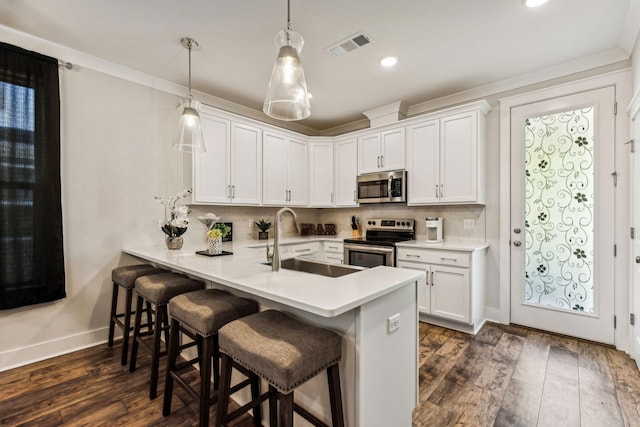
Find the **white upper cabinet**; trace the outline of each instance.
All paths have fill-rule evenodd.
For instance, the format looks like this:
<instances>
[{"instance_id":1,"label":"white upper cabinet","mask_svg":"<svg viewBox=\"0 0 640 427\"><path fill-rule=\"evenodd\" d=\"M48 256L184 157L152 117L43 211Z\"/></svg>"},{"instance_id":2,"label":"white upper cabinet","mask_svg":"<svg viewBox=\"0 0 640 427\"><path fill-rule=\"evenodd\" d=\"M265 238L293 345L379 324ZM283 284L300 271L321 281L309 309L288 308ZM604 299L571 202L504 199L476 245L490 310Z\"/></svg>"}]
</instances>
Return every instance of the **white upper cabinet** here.
<instances>
[{"instance_id":1,"label":"white upper cabinet","mask_svg":"<svg viewBox=\"0 0 640 427\"><path fill-rule=\"evenodd\" d=\"M485 203L485 127L486 115L490 108L484 100L467 106L457 107L454 111L444 112L439 116L430 115L430 118L407 127L408 205L456 203Z\"/></svg>"},{"instance_id":2,"label":"white upper cabinet","mask_svg":"<svg viewBox=\"0 0 640 427\"><path fill-rule=\"evenodd\" d=\"M263 136L263 204L281 206L306 206L308 202L307 191L307 142L300 139L295 139L283 134L268 131L264 131Z\"/></svg>"},{"instance_id":3,"label":"white upper cabinet","mask_svg":"<svg viewBox=\"0 0 640 427\"><path fill-rule=\"evenodd\" d=\"M405 168L405 128L402 127L364 135L358 138L358 169L359 173L368 173L372 172L396 170Z\"/></svg>"},{"instance_id":4,"label":"white upper cabinet","mask_svg":"<svg viewBox=\"0 0 640 427\"><path fill-rule=\"evenodd\" d=\"M440 121L436 120L430 120L409 127L407 131L407 178L408 184L407 195L409 204L418 204L439 203L439 187L440 183L439 174Z\"/></svg>"},{"instance_id":5,"label":"white upper cabinet","mask_svg":"<svg viewBox=\"0 0 640 427\"><path fill-rule=\"evenodd\" d=\"M309 144L309 206L316 207L332 207L334 204L334 144L330 141L323 142L311 141Z\"/></svg>"},{"instance_id":6,"label":"white upper cabinet","mask_svg":"<svg viewBox=\"0 0 640 427\"><path fill-rule=\"evenodd\" d=\"M261 203L261 165L262 153L261 130L256 127L236 123L226 119L202 112L201 121L205 140L206 152L193 155L193 203L210 204L232 204L257 205Z\"/></svg>"},{"instance_id":7,"label":"white upper cabinet","mask_svg":"<svg viewBox=\"0 0 640 427\"><path fill-rule=\"evenodd\" d=\"M256 205L260 204L262 200L262 133L260 129L255 127L243 124L232 123L231 130L231 146L230 171L231 199L232 203Z\"/></svg>"},{"instance_id":8,"label":"white upper cabinet","mask_svg":"<svg viewBox=\"0 0 640 427\"><path fill-rule=\"evenodd\" d=\"M344 140L336 141L334 149L334 169L335 173L334 200L336 207L350 207L357 206L357 189L356 185L358 157L358 146L356 137Z\"/></svg>"}]
</instances>

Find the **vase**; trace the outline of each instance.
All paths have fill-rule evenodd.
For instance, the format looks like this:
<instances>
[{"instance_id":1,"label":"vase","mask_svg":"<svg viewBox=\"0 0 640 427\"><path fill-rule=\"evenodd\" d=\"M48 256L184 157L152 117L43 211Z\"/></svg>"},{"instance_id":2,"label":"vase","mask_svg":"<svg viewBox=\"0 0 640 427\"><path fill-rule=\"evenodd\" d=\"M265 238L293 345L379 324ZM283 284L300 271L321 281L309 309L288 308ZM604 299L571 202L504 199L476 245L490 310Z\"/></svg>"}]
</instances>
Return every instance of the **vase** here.
<instances>
[{"instance_id":1,"label":"vase","mask_svg":"<svg viewBox=\"0 0 640 427\"><path fill-rule=\"evenodd\" d=\"M207 251L209 254L218 255L222 253L222 238L208 238L207 241Z\"/></svg>"},{"instance_id":2,"label":"vase","mask_svg":"<svg viewBox=\"0 0 640 427\"><path fill-rule=\"evenodd\" d=\"M178 250L182 248L184 242L183 241L183 237L179 236L171 237L173 236L167 236L165 240L167 248L171 250Z\"/></svg>"},{"instance_id":3,"label":"vase","mask_svg":"<svg viewBox=\"0 0 640 427\"><path fill-rule=\"evenodd\" d=\"M259 231L258 234L258 239L261 240L268 240L269 236L269 235L268 231Z\"/></svg>"}]
</instances>

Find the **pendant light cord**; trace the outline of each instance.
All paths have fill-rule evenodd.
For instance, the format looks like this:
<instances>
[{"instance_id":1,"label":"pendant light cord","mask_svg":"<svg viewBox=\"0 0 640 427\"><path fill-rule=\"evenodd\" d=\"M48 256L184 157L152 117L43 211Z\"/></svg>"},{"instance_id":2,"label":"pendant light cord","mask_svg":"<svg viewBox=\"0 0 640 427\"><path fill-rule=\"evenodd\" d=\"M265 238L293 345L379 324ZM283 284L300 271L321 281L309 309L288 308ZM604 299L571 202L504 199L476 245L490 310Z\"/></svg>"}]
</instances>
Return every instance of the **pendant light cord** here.
<instances>
[{"instance_id":1,"label":"pendant light cord","mask_svg":"<svg viewBox=\"0 0 640 427\"><path fill-rule=\"evenodd\" d=\"M287 0L287 24L286 31L287 45L290 45L290 33L291 29L290 22L290 0Z\"/></svg>"},{"instance_id":2,"label":"pendant light cord","mask_svg":"<svg viewBox=\"0 0 640 427\"><path fill-rule=\"evenodd\" d=\"M188 80L189 92L188 96L189 102L189 107L191 107L192 94L191 91L191 55L193 43L190 39L188 42Z\"/></svg>"}]
</instances>

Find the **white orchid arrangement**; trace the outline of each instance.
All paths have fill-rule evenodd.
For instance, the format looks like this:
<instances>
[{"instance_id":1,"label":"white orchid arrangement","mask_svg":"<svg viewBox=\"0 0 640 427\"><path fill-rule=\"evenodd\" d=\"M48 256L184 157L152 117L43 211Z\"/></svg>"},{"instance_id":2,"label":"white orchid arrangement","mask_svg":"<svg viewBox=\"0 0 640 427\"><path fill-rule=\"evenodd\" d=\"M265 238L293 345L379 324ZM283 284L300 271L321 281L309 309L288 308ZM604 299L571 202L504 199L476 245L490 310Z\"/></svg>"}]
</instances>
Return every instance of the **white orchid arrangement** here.
<instances>
[{"instance_id":1,"label":"white orchid arrangement","mask_svg":"<svg viewBox=\"0 0 640 427\"><path fill-rule=\"evenodd\" d=\"M156 196L155 199L158 203L165 205L165 218L161 226L161 230L170 237L178 237L186 232L189 221L188 215L190 211L188 206L186 205L176 207L176 203L181 199L187 197L192 193L192 189L185 189L174 196L167 199Z\"/></svg>"}]
</instances>

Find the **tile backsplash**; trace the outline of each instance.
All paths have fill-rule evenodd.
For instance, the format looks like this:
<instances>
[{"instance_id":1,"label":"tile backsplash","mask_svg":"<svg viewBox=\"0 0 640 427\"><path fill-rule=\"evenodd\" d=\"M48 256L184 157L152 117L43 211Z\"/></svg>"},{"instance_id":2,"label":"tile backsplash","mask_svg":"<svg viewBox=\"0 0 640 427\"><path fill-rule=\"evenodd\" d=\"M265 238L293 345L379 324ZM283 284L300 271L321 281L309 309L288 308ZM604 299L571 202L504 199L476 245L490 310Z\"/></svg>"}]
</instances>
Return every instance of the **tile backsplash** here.
<instances>
[{"instance_id":1,"label":"tile backsplash","mask_svg":"<svg viewBox=\"0 0 640 427\"><path fill-rule=\"evenodd\" d=\"M472 205L421 207L409 207L403 204L375 204L351 208L318 209L314 208L292 208L296 213L299 223L323 224L336 224L337 236L341 238L351 237L351 217L356 216L362 224L367 218L411 218L416 220L416 239L421 240L426 239L426 231L425 218L430 217L444 217L444 240L467 241L484 241L486 229L485 220L485 207ZM275 207L249 207L192 205L191 222L189 229L185 235L185 239L195 239L204 238L205 227L197 220L198 216L211 212L222 218L222 222L233 222L233 241L250 241L258 239L258 229L253 222L263 219L272 222L279 208ZM298 234L289 214L284 214L283 219L282 236L292 237ZM474 221L474 227L465 229L464 224L465 219ZM270 231L270 237L273 237L273 227Z\"/></svg>"}]
</instances>

